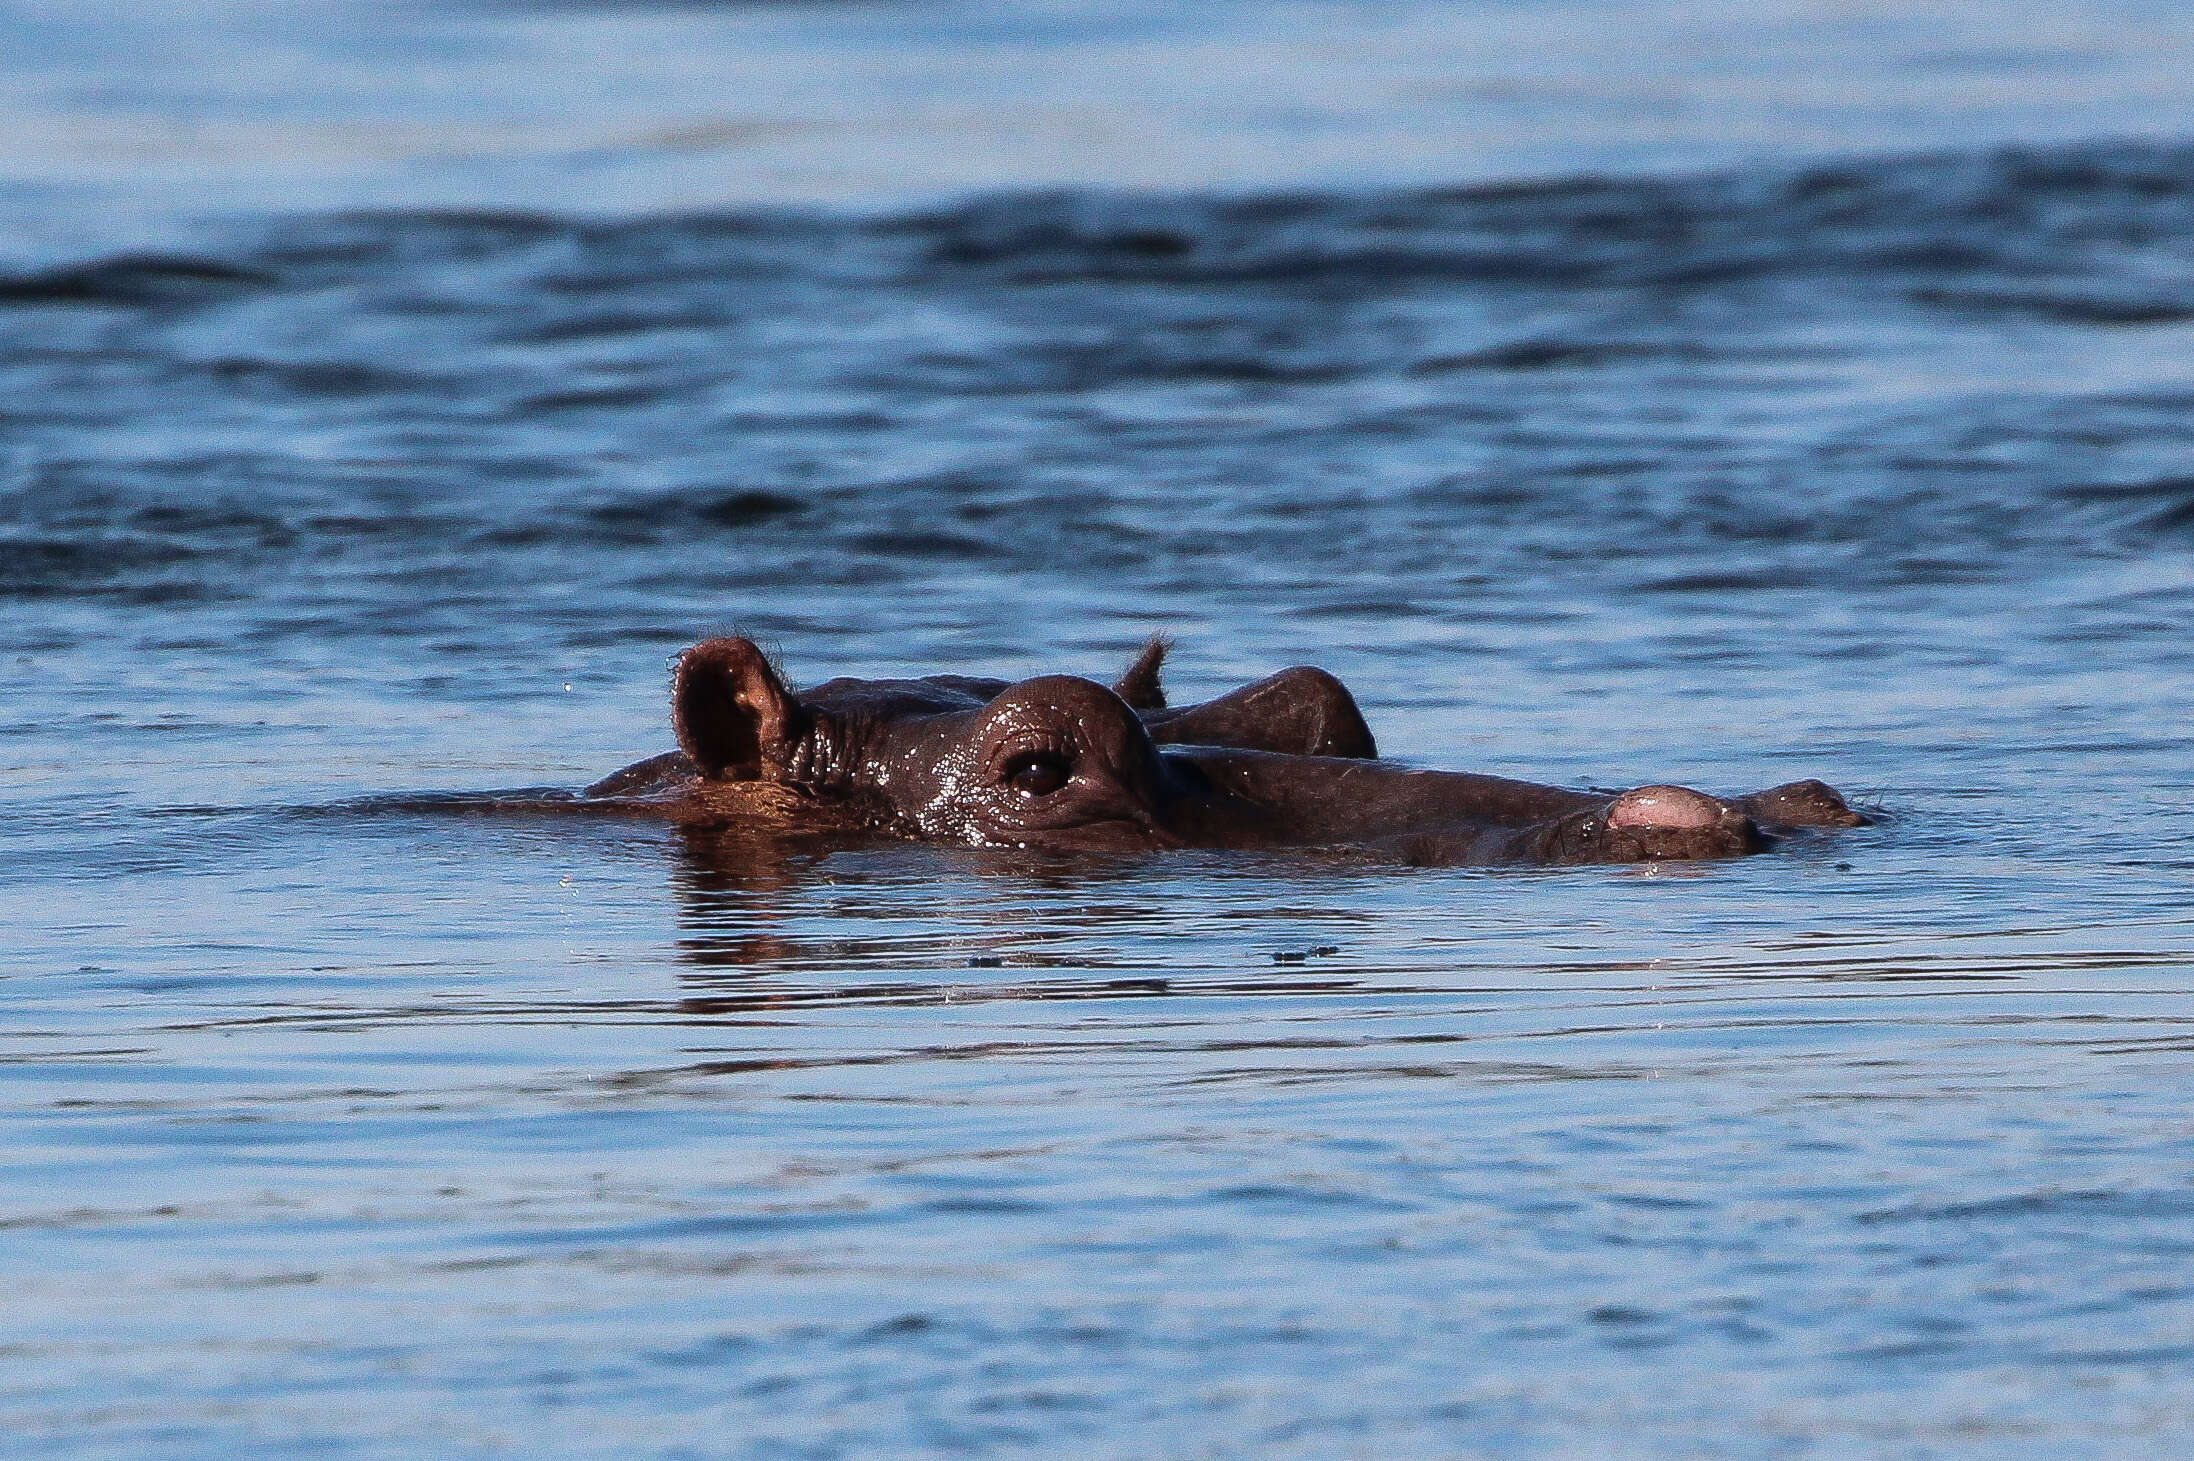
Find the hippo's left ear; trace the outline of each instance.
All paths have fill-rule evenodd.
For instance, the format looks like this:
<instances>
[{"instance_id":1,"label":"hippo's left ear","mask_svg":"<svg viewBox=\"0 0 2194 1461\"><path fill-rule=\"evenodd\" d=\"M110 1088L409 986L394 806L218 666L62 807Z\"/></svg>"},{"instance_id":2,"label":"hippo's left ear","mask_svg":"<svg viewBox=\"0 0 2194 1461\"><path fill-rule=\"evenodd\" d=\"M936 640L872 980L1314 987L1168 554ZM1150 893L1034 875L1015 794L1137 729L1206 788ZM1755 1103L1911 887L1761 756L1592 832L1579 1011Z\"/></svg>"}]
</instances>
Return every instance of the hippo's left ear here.
<instances>
[{"instance_id":1,"label":"hippo's left ear","mask_svg":"<svg viewBox=\"0 0 2194 1461\"><path fill-rule=\"evenodd\" d=\"M742 637L708 640L685 651L676 662L672 690L673 722L679 745L707 778L721 780L769 780L781 775L808 726L808 713L795 701L757 646Z\"/></svg>"}]
</instances>

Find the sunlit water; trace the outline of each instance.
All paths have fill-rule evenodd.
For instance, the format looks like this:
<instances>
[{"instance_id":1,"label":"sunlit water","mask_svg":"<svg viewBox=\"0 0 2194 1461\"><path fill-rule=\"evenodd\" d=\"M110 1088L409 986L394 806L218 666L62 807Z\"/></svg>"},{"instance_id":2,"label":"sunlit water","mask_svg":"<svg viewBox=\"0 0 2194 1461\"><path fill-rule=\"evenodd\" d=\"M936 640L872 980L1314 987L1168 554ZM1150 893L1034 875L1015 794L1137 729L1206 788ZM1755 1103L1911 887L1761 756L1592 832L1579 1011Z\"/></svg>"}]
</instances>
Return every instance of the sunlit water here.
<instances>
[{"instance_id":1,"label":"sunlit water","mask_svg":"<svg viewBox=\"0 0 2194 1461\"><path fill-rule=\"evenodd\" d=\"M2194 1437L2194 730L2194 146L2164 140L1903 150L1848 126L1839 161L1777 159L1559 181L1092 187L830 212L619 208L540 193L526 210L247 206L190 212L134 181L142 214L45 193L0 284L0 1100L0 1448L38 1456L2174 1455ZM1732 791L1818 774L1884 811L1880 825L1722 865L1532 872L1418 871L1320 855L1054 860L911 846L782 858L734 855L648 822L427 813L376 794L576 784L666 745L664 664L682 644L733 628L778 646L791 674L1114 671L1153 628L1177 634L1180 699L1311 661L1351 683L1390 753L1418 762L1601 785L1667 779ZM843 15L670 7L624 17L705 37L708 16L912 63ZM2037 57L1974 61L2039 113L2069 56L2137 99L2138 46L2099 60L2053 31ZM1058 54L1169 43L1146 19L1039 33ZM587 7L531 7L526 35L625 37ZM448 24L491 50L508 10ZM123 247L146 216L168 219L159 253Z\"/></svg>"}]
</instances>

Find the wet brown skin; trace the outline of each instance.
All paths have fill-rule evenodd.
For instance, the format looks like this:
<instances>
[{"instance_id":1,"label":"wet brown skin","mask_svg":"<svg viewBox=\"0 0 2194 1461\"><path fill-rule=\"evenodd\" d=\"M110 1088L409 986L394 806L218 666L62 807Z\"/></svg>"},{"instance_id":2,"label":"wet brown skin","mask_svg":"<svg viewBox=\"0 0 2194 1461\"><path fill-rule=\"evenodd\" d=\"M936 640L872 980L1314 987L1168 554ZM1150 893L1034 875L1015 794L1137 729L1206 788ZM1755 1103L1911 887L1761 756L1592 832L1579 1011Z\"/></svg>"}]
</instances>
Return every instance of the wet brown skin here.
<instances>
[{"instance_id":1,"label":"wet brown skin","mask_svg":"<svg viewBox=\"0 0 2194 1461\"><path fill-rule=\"evenodd\" d=\"M1423 864L1555 864L1725 857L1761 849L1782 829L1849 827L1863 822L1830 787L1808 780L1729 800L1677 786L1648 786L1613 795L1456 772L1414 770L1381 760L1346 688L1319 670L1292 670L1201 705L1169 710L1158 685L1159 643L1113 688L1066 675L1010 683L945 676L899 681L835 680L795 694L749 640L708 640L679 657L671 697L681 751L630 767L587 790L589 800L651 811L689 825L816 826L971 845L1101 851L1177 848L1352 847Z\"/></svg>"},{"instance_id":2,"label":"wet brown skin","mask_svg":"<svg viewBox=\"0 0 2194 1461\"><path fill-rule=\"evenodd\" d=\"M1291 667L1204 703L1169 707L1160 677L1170 641L1154 637L1111 689L1135 711L1156 744L1193 744L1345 758L1376 758L1376 742L1350 691L1328 671L1306 666ZM799 705L843 723L917 717L981 708L1012 687L1012 681L940 674L918 679L867 680L840 677L790 694ZM693 760L683 750L668 752L625 768L585 789L589 797L636 796L681 789L701 774Z\"/></svg>"}]
</instances>

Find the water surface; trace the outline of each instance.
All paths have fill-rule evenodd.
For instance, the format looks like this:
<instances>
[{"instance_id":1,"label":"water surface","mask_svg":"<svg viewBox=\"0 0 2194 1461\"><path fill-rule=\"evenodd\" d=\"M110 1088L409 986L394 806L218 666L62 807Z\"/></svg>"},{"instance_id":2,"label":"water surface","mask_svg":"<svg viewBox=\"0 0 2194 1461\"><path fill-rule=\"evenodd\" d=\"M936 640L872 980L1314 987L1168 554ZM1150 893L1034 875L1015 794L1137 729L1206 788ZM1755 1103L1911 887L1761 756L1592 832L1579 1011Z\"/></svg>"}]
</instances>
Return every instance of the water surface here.
<instances>
[{"instance_id":1,"label":"water surface","mask_svg":"<svg viewBox=\"0 0 2194 1461\"><path fill-rule=\"evenodd\" d=\"M4 1435L38 1456L1732 1455L2171 1455L2194 1433L2190 653L2194 600L2194 147L2175 140L1850 142L1828 159L1775 157L1503 176L1020 188L869 206L398 206L321 168L330 201L178 211L135 181L121 216L56 192L0 280L0 1025ZM1819 774L1885 810L1881 825L1726 865L1540 872L1400 869L1311 855L1063 861L913 846L780 858L741 856L650 823L397 810L380 794L576 784L665 745L665 662L702 634L738 629L778 646L792 674L1114 671L1152 629L1176 633L1183 699L1305 660L1347 678L1391 753L1426 763L1605 785L1667 778L1732 791ZM525 26L837 25L844 13L526 8ZM1175 45L1148 16L1028 45ZM120 217L165 219L155 252L100 233Z\"/></svg>"}]
</instances>

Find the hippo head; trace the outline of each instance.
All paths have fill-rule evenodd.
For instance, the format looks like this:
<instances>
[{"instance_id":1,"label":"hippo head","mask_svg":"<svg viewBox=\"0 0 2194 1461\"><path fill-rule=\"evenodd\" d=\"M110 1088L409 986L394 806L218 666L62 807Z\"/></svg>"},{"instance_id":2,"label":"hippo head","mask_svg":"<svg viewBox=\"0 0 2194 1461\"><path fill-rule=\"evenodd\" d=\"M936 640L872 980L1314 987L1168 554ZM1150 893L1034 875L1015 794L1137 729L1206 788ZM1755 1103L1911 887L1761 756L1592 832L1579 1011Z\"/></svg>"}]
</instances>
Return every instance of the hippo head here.
<instances>
[{"instance_id":1,"label":"hippo head","mask_svg":"<svg viewBox=\"0 0 2194 1461\"><path fill-rule=\"evenodd\" d=\"M698 644L680 657L673 680L673 722L680 746L706 782L764 783L838 805L875 830L969 844L1107 850L1180 845L1167 824L1181 797L1180 771L1161 756L1141 718L1113 689L1079 677L1053 675L1007 685L984 698L936 681L848 681L794 696L755 644L725 637Z\"/></svg>"},{"instance_id":2,"label":"hippo head","mask_svg":"<svg viewBox=\"0 0 2194 1461\"><path fill-rule=\"evenodd\" d=\"M1767 845L1762 830L1851 826L1863 821L1825 784L1802 781L1734 800L1658 783L1612 794L1457 772L1419 770L1380 760L1347 689L1320 670L1292 669L1200 705L1168 709L1157 682L1158 642L1116 687L1060 674L1012 683L948 675L911 680L839 679L794 693L751 641L726 637L700 643L679 658L673 681L673 724L682 751L642 763L588 789L604 805L649 805L691 824L864 831L971 845L1099 851L1163 848L1344 847L1434 864L1644 861L1731 856Z\"/></svg>"}]
</instances>

